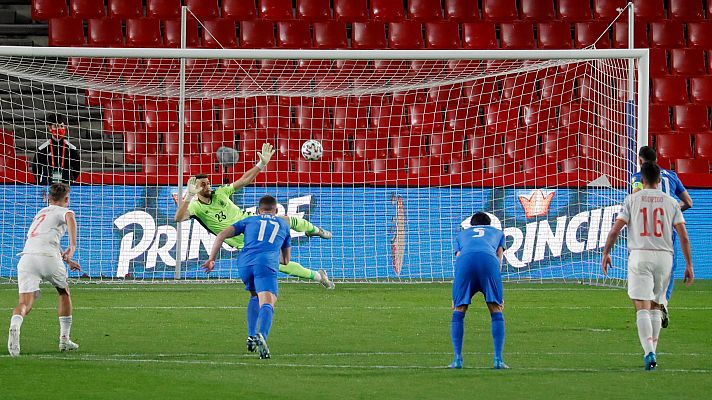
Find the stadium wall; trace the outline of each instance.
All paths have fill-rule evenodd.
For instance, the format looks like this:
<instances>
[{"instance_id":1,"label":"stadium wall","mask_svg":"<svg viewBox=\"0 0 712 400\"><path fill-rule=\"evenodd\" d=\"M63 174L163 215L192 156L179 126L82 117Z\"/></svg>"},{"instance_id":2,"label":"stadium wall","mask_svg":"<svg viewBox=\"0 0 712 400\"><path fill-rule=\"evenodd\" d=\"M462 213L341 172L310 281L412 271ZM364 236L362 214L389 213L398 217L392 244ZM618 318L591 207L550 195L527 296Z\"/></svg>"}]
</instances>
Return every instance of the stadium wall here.
<instances>
[{"instance_id":1,"label":"stadium wall","mask_svg":"<svg viewBox=\"0 0 712 400\"><path fill-rule=\"evenodd\" d=\"M600 251L624 196L609 189L502 189L327 187L249 187L233 196L235 203L249 209L265 192L277 195L281 212L304 217L334 233L332 241L308 238L293 232L293 258L308 267L325 269L336 279L447 279L452 278L453 238L461 226L466 226L470 215L477 210L494 210L495 221L505 229L508 248L504 273L509 279L591 279L599 275ZM168 186L75 186L72 193L71 207L76 212L80 229L79 245L76 257L85 268L82 273L94 278L172 279L175 266L177 232L172 217L176 208L173 196L176 188ZM29 186L6 186L6 195L0 205L1 240L0 255L0 277L14 277L25 234L33 216L43 203L43 187ZM696 206L685 213L691 238L697 279L712 279L712 266L702 261L712 257L712 222L708 210L712 209L712 190L694 189L690 191ZM188 221L183 233L184 278L206 277L199 268L214 238L197 222ZM236 278L235 253L226 247L212 277ZM618 246L617 257L625 257L624 247ZM679 250L676 258L682 267L685 263ZM681 278L683 270L681 266L677 272Z\"/></svg>"}]
</instances>

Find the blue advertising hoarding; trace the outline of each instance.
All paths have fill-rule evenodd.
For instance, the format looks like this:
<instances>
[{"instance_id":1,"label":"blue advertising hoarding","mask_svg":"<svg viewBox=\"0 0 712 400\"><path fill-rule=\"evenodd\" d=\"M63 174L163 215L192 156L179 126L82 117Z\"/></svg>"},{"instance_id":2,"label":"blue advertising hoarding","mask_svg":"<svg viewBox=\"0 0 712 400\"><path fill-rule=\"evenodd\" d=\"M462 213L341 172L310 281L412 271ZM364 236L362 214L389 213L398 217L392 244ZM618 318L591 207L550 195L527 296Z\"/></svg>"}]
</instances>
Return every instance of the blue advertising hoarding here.
<instances>
[{"instance_id":1,"label":"blue advertising hoarding","mask_svg":"<svg viewBox=\"0 0 712 400\"><path fill-rule=\"evenodd\" d=\"M335 279L402 279L447 280L453 276L454 237L476 210L491 212L495 224L504 230L507 240L503 273L507 279L552 279L595 280L600 278L600 252L625 194L608 189L522 189L315 187L290 187L249 187L234 195L233 200L241 207L253 209L261 195L268 193L278 197L280 212L303 217L333 232L335 238L329 241L293 233L293 258L310 269L325 268ZM173 198L175 187L119 186L77 186L73 188L70 207L75 210L80 230L77 258L88 276L109 278L172 279L176 264L178 232L172 218L176 208ZM0 218L3 228L0 232L0 277L14 277L25 234L33 216L42 206L42 188L31 186L6 187L7 196L0 204ZM696 206L685 214L693 247L697 278L712 279L712 269L701 261L712 256L712 222L708 217L712 204L712 190L690 190ZM213 243L213 237L198 223L187 221L181 228L182 278L206 277L199 267ZM225 246L212 277L237 278L236 263L238 252ZM614 255L614 277L624 278L625 254L624 242L619 242ZM678 250L678 262L685 265Z\"/></svg>"}]
</instances>

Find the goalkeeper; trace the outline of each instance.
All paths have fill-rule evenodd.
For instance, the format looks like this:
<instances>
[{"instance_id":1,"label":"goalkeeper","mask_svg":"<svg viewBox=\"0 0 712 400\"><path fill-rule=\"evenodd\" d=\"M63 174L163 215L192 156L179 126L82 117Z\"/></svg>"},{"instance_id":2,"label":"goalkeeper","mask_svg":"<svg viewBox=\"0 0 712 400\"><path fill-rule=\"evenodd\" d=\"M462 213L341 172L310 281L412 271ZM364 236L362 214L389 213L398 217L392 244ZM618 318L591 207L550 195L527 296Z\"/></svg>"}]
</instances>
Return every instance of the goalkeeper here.
<instances>
[{"instance_id":1,"label":"goalkeeper","mask_svg":"<svg viewBox=\"0 0 712 400\"><path fill-rule=\"evenodd\" d=\"M217 235L226 228L254 214L243 210L232 202L231 197L235 192L252 183L256 177L266 166L274 153L272 145L266 143L262 146L262 151L257 153L259 160L256 166L245 172L241 178L231 184L212 190L207 175L200 174L190 178L187 187L188 192L176 211L175 218L176 222L184 221L190 218L194 218L210 232ZM288 264L279 266L279 271L292 276L317 281L328 289L332 289L336 286L331 282L323 268L316 271L310 270L295 262L289 262ZM305 219L294 217L282 216L292 229L298 232L303 232L308 236L317 236L329 240L332 236L330 232L317 227ZM244 241L243 234L228 239L224 241L238 250L243 249ZM192 201L195 196L197 200Z\"/></svg>"}]
</instances>

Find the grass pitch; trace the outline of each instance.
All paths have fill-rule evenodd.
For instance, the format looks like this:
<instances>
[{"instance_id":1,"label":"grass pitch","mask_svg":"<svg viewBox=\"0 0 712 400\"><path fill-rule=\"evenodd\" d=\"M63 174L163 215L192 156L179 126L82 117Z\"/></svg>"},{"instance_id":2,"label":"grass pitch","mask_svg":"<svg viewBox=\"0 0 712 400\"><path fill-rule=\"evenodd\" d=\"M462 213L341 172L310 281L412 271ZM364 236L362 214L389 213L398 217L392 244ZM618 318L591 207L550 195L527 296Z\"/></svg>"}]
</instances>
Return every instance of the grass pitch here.
<instances>
[{"instance_id":1,"label":"grass pitch","mask_svg":"<svg viewBox=\"0 0 712 400\"><path fill-rule=\"evenodd\" d=\"M671 327L662 331L657 372L643 372L642 355L635 328L635 315L624 290L571 285L505 285L507 335L504 358L513 369L505 371L492 370L490 321L480 295L465 319L465 369L457 371L443 369L451 360L450 328L450 284L401 285L338 285L336 290L327 292L316 285L282 284L269 343L274 358L264 361L245 351L245 308L247 297L240 284L214 285L76 286L72 289L75 309L72 338L82 346L76 354L57 353L56 293L48 286L22 328L22 355L16 359L0 355L0 399L54 398L151 399L212 398L299 398L308 399L351 398L375 399L452 398L592 398L709 398L712 386L712 282L698 282L689 290L679 283L671 305ZM17 299L16 286L4 285L0 287L2 355L11 311Z\"/></svg>"}]
</instances>

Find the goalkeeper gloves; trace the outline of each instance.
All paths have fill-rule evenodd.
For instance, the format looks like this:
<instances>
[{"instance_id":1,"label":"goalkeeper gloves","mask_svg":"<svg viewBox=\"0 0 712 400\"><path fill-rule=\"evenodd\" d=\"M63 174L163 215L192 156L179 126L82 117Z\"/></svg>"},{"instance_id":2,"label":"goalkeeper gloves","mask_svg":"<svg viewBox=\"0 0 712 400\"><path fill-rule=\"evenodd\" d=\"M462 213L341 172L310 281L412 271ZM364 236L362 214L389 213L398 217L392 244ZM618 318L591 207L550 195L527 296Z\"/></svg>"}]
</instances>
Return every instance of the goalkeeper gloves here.
<instances>
[{"instance_id":1,"label":"goalkeeper gloves","mask_svg":"<svg viewBox=\"0 0 712 400\"><path fill-rule=\"evenodd\" d=\"M257 153L259 160L256 165L261 171L265 168L274 154L275 152L272 145L268 143L263 144L261 152Z\"/></svg>"},{"instance_id":2,"label":"goalkeeper gloves","mask_svg":"<svg viewBox=\"0 0 712 400\"><path fill-rule=\"evenodd\" d=\"M187 193L185 197L185 201L188 202L196 195L200 192L200 188L198 186L197 179L194 177L192 177L188 180L187 185Z\"/></svg>"}]
</instances>

